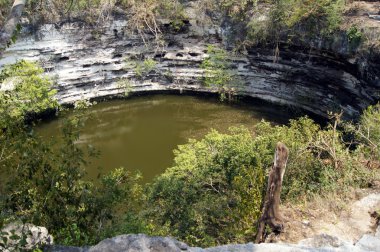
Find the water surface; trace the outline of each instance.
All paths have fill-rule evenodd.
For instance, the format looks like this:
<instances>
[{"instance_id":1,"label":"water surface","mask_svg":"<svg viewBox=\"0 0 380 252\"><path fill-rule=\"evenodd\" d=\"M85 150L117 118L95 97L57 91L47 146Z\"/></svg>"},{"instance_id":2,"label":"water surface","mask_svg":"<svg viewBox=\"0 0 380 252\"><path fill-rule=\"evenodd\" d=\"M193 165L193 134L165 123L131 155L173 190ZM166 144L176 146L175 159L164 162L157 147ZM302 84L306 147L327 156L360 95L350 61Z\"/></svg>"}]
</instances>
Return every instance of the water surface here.
<instances>
[{"instance_id":1,"label":"water surface","mask_svg":"<svg viewBox=\"0 0 380 252\"><path fill-rule=\"evenodd\" d=\"M89 178L96 178L100 172L104 173L114 168L122 166L132 170L141 170L145 181L151 181L154 176L163 172L166 168L171 166L173 161L173 151L178 145L186 143L189 138L200 139L213 128L225 133L229 127L242 125L252 129L256 123L263 119L278 123L286 123L290 116L277 108L259 104L251 105L246 104L234 105L219 102L216 98L204 98L190 96L160 95L137 97L126 100L117 100L100 103L88 109L88 112L91 116L83 129L79 142L81 144L90 144L100 151L101 155L98 159L92 158L91 163L87 168ZM59 132L65 117L61 117L49 122L45 122L37 127L37 131L45 137L55 137Z\"/></svg>"}]
</instances>

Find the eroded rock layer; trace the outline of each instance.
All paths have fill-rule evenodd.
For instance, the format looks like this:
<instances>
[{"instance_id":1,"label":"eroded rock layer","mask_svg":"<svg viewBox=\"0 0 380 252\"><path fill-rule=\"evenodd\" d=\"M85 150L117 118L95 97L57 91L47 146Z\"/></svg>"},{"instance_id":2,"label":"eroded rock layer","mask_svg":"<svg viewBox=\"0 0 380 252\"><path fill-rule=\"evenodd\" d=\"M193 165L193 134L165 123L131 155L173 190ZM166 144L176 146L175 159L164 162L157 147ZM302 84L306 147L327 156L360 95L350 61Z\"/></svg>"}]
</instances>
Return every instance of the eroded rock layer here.
<instances>
[{"instance_id":1,"label":"eroded rock layer","mask_svg":"<svg viewBox=\"0 0 380 252\"><path fill-rule=\"evenodd\" d=\"M78 99L99 98L123 94L126 88L125 84L120 85L122 79L127 84L128 92L139 92L177 90L181 92L188 90L212 92L216 91L202 85L201 80L203 72L199 65L207 56L207 45L223 46L228 45L233 27L225 27L209 26L208 28L200 27L190 20L184 32L165 36L166 47L161 48L147 47L139 36L129 34L124 20L110 22L101 28L90 28L77 23L68 23L62 26L45 25L31 32L26 29L18 41L7 50L0 62L0 66L7 63L12 63L19 59L39 60L50 76L57 82L58 98L61 103L72 103ZM355 118L365 107L376 102L379 96L380 86L380 59L379 55L351 56L343 36L331 44L320 43L313 49L293 46L280 48L280 56L275 58L273 49L248 48L245 53L230 57L234 70L241 80L237 87L239 94L301 109L325 117L328 111L344 111L347 117ZM153 57L157 63L154 69L143 75L136 74L135 64L137 60Z\"/></svg>"}]
</instances>

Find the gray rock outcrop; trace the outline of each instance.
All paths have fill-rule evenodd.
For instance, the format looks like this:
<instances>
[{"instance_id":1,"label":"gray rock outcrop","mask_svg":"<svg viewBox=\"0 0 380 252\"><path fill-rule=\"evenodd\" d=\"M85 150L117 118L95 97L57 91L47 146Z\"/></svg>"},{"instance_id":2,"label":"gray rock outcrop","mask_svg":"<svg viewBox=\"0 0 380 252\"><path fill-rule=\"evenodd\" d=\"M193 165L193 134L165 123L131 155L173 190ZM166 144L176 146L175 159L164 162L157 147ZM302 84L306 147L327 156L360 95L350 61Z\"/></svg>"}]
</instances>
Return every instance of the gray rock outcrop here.
<instances>
[{"instance_id":1,"label":"gray rock outcrop","mask_svg":"<svg viewBox=\"0 0 380 252\"><path fill-rule=\"evenodd\" d=\"M319 235L309 239L302 241L298 244L270 243L255 244L251 243L243 244L229 245L207 248L190 247L187 245L172 238L166 237L152 237L142 234L136 235L122 235L101 241L98 245L88 248L62 247L63 246L53 247L49 247L44 251L57 252L103 252L107 251L112 252L179 252L183 251L192 252L306 252L344 252L348 251L353 252L376 252L380 251L380 246L378 246L380 240L377 236L365 235L358 243L354 244L339 240L339 238L326 235Z\"/></svg>"},{"instance_id":2,"label":"gray rock outcrop","mask_svg":"<svg viewBox=\"0 0 380 252\"><path fill-rule=\"evenodd\" d=\"M2 242L4 242L4 247L0 246L0 250L6 252L11 251L30 250L47 245L53 244L53 237L49 234L47 229L44 227L36 226L32 224L24 224L16 222L7 225L1 230L1 234Z\"/></svg>"},{"instance_id":3,"label":"gray rock outcrop","mask_svg":"<svg viewBox=\"0 0 380 252\"><path fill-rule=\"evenodd\" d=\"M232 45L231 38L238 39L237 28L227 21L220 26L213 24L202 26L197 24L193 5L191 1L185 6L189 19L183 32L175 33L165 33L165 47L159 50L147 47L138 35L131 34L126 27L128 20L115 20L96 28L86 26L80 23L67 23L61 26L50 24L43 25L36 30L26 28L16 43L9 48L0 60L0 66L21 59L38 60L53 79L57 82L58 98L61 103L72 103L80 99L101 98L124 94L125 90L118 82L127 80L129 92L175 92L179 93L189 91L216 92L202 85L201 80L204 71L200 68L201 61L208 57L207 46L212 45L219 47ZM242 54L229 57L233 69L242 81L236 87L241 95L243 95L297 108L322 116L327 118L327 111L344 111L347 117L356 117L362 109L376 102L379 97L380 83L380 55L373 53L363 55L352 52L345 33L337 34L333 41L311 41L312 48L308 49L300 45L281 46L279 58L275 58L273 48L250 47ZM134 63L137 59L152 58L158 63L154 68L143 76L137 75Z\"/></svg>"}]
</instances>

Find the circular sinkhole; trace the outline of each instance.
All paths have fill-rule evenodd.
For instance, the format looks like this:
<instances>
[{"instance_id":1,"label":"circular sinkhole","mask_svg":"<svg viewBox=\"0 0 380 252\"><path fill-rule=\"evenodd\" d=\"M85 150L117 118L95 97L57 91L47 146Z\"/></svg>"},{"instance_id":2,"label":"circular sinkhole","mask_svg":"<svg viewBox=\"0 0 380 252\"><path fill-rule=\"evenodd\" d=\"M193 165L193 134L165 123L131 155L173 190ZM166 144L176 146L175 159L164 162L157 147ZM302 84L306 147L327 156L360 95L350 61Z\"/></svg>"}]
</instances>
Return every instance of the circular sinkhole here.
<instances>
[{"instance_id":1,"label":"circular sinkhole","mask_svg":"<svg viewBox=\"0 0 380 252\"><path fill-rule=\"evenodd\" d=\"M254 125L263 119L278 124L287 123L289 118L293 117L291 113L278 107L258 102L253 103L240 101L232 104L220 102L217 98L180 95L146 95L125 100L115 100L99 103L87 109L89 117L82 130L78 143L82 145L91 145L101 153L98 158L89 158L89 163L86 169L88 178L96 179L100 173L104 174L113 169L122 166L132 171L137 170L141 171L144 182L150 182L156 176L172 165L174 156L173 151L178 145L185 144L190 138L200 139L212 129L227 133L229 127L238 126L245 126L253 131ZM52 120L43 122L36 127L36 132L46 138L53 138L60 135L60 129L70 113Z\"/></svg>"}]
</instances>

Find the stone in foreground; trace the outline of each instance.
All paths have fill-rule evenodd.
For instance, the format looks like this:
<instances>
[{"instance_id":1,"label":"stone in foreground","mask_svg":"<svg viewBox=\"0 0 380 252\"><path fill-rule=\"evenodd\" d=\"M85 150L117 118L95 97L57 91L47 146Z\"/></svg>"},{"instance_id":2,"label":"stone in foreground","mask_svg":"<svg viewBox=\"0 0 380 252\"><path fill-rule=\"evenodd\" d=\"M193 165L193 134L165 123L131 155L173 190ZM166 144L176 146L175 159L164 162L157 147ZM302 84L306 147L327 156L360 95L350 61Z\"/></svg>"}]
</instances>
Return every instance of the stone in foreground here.
<instances>
[{"instance_id":1,"label":"stone in foreground","mask_svg":"<svg viewBox=\"0 0 380 252\"><path fill-rule=\"evenodd\" d=\"M229 245L207 248L190 247L184 243L169 237L151 237L141 233L136 235L122 235L104 240L92 247L86 248L55 246L48 247L45 251L54 252L127 252L180 252L184 251L189 252L306 252L342 252L346 251L359 252L380 252L380 238L370 235L364 235L362 239L356 244L352 244L348 242L340 240L339 238L323 234L304 240L297 244L271 243L253 244L253 243Z\"/></svg>"}]
</instances>

